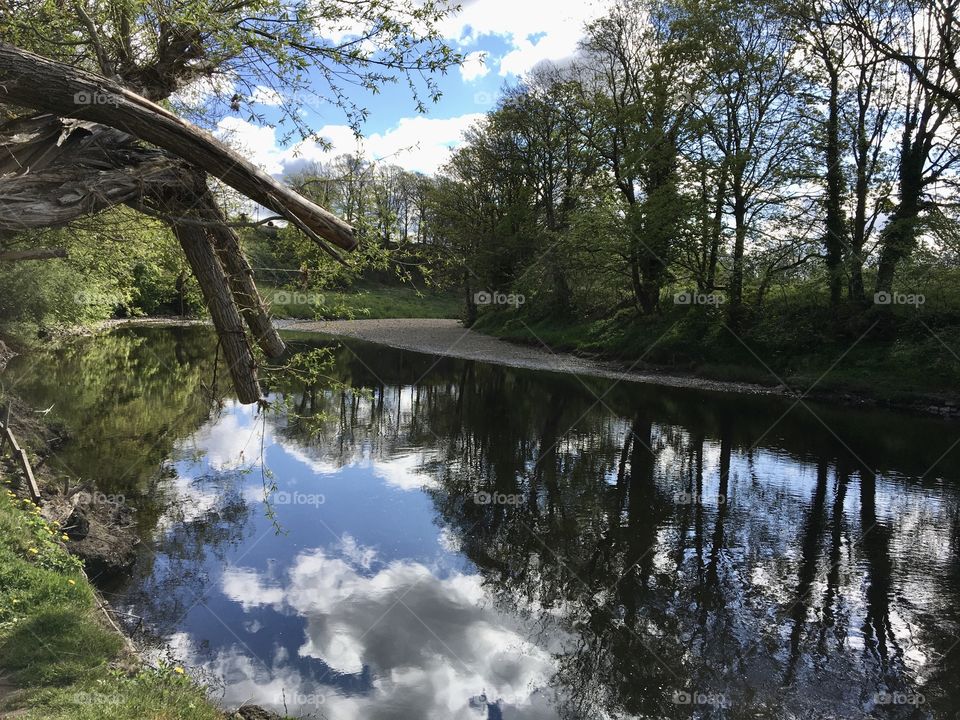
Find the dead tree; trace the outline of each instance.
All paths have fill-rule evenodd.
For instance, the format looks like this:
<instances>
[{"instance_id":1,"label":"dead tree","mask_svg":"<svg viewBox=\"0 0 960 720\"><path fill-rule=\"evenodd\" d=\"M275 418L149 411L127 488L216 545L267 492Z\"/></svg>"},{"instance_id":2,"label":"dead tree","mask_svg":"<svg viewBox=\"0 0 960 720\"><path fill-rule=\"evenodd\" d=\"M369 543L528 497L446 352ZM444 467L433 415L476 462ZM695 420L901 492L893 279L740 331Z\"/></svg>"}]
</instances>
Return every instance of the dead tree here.
<instances>
[{"instance_id":1,"label":"dead tree","mask_svg":"<svg viewBox=\"0 0 960 720\"><path fill-rule=\"evenodd\" d=\"M285 349L258 292L237 235L227 223L207 184L209 174L287 219L330 254L340 257L325 241L349 251L357 245L351 226L282 184L209 135L153 103L108 80L0 42L0 102L41 112L0 125L0 236L32 228L61 226L81 217L122 204L164 219L172 228L197 279L218 334L240 402L256 402L263 398L247 331L268 357L278 357ZM51 249L21 250L18 254L39 257L51 253ZM16 259L16 253L3 253L0 259Z\"/></svg>"}]
</instances>

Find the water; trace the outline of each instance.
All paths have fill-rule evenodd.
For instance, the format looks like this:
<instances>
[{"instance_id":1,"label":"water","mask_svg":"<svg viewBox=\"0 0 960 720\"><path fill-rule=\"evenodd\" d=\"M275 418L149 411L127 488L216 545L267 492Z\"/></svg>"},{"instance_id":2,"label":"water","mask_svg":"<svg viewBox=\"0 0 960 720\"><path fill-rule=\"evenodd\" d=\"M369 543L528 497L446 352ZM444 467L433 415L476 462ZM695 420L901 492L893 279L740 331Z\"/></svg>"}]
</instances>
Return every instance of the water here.
<instances>
[{"instance_id":1,"label":"water","mask_svg":"<svg viewBox=\"0 0 960 720\"><path fill-rule=\"evenodd\" d=\"M141 554L133 576L104 585L117 607L135 616L228 705L252 702L303 717L366 718L956 717L960 704L954 688L960 673L960 540L958 427L935 419L728 394L651 387L436 358L362 343L336 343L334 376L359 391L289 385L272 388L297 411L261 414L231 401L213 412L204 397L212 378L212 339L204 329L127 329L12 365L4 380L62 424L69 437L51 462L138 507Z\"/></svg>"}]
</instances>

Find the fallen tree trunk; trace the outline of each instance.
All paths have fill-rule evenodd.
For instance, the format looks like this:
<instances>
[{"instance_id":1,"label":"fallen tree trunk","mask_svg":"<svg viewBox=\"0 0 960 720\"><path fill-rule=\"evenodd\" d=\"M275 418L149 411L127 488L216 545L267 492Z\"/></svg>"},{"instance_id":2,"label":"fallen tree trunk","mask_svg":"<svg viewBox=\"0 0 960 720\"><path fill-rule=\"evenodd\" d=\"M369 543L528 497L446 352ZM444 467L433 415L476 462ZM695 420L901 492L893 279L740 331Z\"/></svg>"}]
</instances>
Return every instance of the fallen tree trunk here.
<instances>
[{"instance_id":1,"label":"fallen tree trunk","mask_svg":"<svg viewBox=\"0 0 960 720\"><path fill-rule=\"evenodd\" d=\"M209 229L209 233L219 259L228 276L233 296L254 338L269 357L278 357L285 351L285 345L271 321L267 308L264 304L254 282L252 269L243 252L239 238L234 230L226 224L226 219L208 191L204 196L205 202L199 214L216 222Z\"/></svg>"},{"instance_id":2,"label":"fallen tree trunk","mask_svg":"<svg viewBox=\"0 0 960 720\"><path fill-rule=\"evenodd\" d=\"M59 226L123 203L164 220L172 229L201 288L216 329L238 397L244 404L262 400L256 364L243 323L268 357L278 357L286 347L271 322L236 233L227 222L206 184L207 172L284 217L339 260L339 256L324 243L324 238L349 251L357 244L351 227L320 207L286 187L213 138L151 102L107 80L0 42L0 101L54 114L15 119L0 128L0 235L34 228ZM34 251L7 251L0 255L0 260L56 255L59 248ZM159 147L143 146L143 140Z\"/></svg>"},{"instance_id":3,"label":"fallen tree trunk","mask_svg":"<svg viewBox=\"0 0 960 720\"><path fill-rule=\"evenodd\" d=\"M58 226L122 203L156 214L172 225L194 223L210 236L229 281L233 296L253 337L269 358L279 357L286 349L255 286L251 269L235 232L228 226L211 193L189 165L161 150L143 148L128 134L99 124L47 116L20 119L0 128L0 143L7 152L0 160L0 231L19 231L32 228ZM165 200L174 189L188 198L169 208ZM15 253L0 254L0 260Z\"/></svg>"},{"instance_id":4,"label":"fallen tree trunk","mask_svg":"<svg viewBox=\"0 0 960 720\"><path fill-rule=\"evenodd\" d=\"M17 119L0 128L0 146L4 151L0 156L0 232L16 232L36 228L61 226L77 219L139 198L151 187L169 187L182 183L188 165L159 150L142 148L128 135L113 128L81 121L63 120L51 115Z\"/></svg>"},{"instance_id":5,"label":"fallen tree trunk","mask_svg":"<svg viewBox=\"0 0 960 720\"><path fill-rule=\"evenodd\" d=\"M228 278L215 250L211 235L202 224L173 221L171 226L199 284L219 338L229 372L240 401L245 404L259 401L262 395L257 377L257 368ZM198 201L202 202L209 194L203 172L193 171L184 174L182 182L175 186L154 189L145 201L158 211L187 219L193 217L202 219L203 213L197 209Z\"/></svg>"},{"instance_id":6,"label":"fallen tree trunk","mask_svg":"<svg viewBox=\"0 0 960 720\"><path fill-rule=\"evenodd\" d=\"M187 123L161 107L109 80L0 42L0 101L66 117L97 122L118 129L173 153L221 180L254 201L285 217L315 240L324 238L346 250L352 250L358 244L352 228L334 215L285 186L210 135Z\"/></svg>"}]
</instances>

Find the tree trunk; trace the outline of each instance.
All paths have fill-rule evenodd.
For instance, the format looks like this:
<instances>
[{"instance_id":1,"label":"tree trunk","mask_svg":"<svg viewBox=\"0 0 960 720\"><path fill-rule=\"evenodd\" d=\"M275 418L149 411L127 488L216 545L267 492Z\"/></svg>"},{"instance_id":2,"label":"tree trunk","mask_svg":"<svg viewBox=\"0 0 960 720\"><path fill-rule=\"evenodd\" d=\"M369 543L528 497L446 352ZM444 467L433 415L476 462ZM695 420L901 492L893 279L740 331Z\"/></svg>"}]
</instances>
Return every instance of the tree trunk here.
<instances>
[{"instance_id":1,"label":"tree trunk","mask_svg":"<svg viewBox=\"0 0 960 720\"><path fill-rule=\"evenodd\" d=\"M256 365L243 328L243 323L229 289L228 280L218 259L208 235L202 228L187 224L175 224L173 228L194 274L197 278L222 345L224 356L240 402L246 404L256 402L262 398L256 372Z\"/></svg>"},{"instance_id":2,"label":"tree trunk","mask_svg":"<svg viewBox=\"0 0 960 720\"><path fill-rule=\"evenodd\" d=\"M881 248L875 293L888 293L892 291L894 276L898 265L910 256L916 244L917 236L917 223L921 208L923 160L917 157L910 146L905 144L904 154L900 162L900 185L898 206L881 233L880 244Z\"/></svg>"},{"instance_id":3,"label":"tree trunk","mask_svg":"<svg viewBox=\"0 0 960 720\"><path fill-rule=\"evenodd\" d=\"M844 181L841 163L841 150L839 132L840 117L839 100L839 77L834 69L830 74L830 94L828 102L828 114L826 130L826 146L825 151L827 192L826 197L825 244L829 291L831 307L835 308L839 306L842 298L843 276L843 251L848 247L846 221L843 209Z\"/></svg>"},{"instance_id":4,"label":"tree trunk","mask_svg":"<svg viewBox=\"0 0 960 720\"><path fill-rule=\"evenodd\" d=\"M713 218L707 267L707 273L706 292L712 292L716 287L716 273L719 257L721 242L723 235L723 207L725 199L727 179L727 172L726 163L724 163L716 191L713 209Z\"/></svg>"},{"instance_id":5,"label":"tree trunk","mask_svg":"<svg viewBox=\"0 0 960 720\"><path fill-rule=\"evenodd\" d=\"M351 227L335 216L283 185L211 136L177 117L163 108L109 80L0 42L0 102L52 113L59 116L91 121L119 129L171 152L213 175L251 199L285 217L314 239L322 237L347 250L353 249L357 243Z\"/></svg>"},{"instance_id":6,"label":"tree trunk","mask_svg":"<svg viewBox=\"0 0 960 720\"><path fill-rule=\"evenodd\" d=\"M208 191L204 195L203 215L216 223L210 229L210 235L220 261L228 275L233 296L254 339L269 358L277 358L285 352L285 345L271 321L268 310L264 304L255 284L252 269L243 252L236 232L226 224L226 219Z\"/></svg>"},{"instance_id":7,"label":"tree trunk","mask_svg":"<svg viewBox=\"0 0 960 720\"><path fill-rule=\"evenodd\" d=\"M746 203L735 182L734 189L734 205L735 237L729 287L729 315L732 320L736 318L742 305L743 295L744 256L746 233Z\"/></svg>"}]
</instances>

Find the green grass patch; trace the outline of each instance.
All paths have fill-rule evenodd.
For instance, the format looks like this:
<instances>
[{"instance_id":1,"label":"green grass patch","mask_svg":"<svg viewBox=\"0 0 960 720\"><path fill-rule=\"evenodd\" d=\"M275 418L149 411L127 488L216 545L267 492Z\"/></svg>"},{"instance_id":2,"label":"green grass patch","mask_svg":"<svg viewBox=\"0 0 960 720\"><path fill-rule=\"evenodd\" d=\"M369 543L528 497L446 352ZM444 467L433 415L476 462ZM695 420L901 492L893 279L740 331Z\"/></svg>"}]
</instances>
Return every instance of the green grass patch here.
<instances>
[{"instance_id":1,"label":"green grass patch","mask_svg":"<svg viewBox=\"0 0 960 720\"><path fill-rule=\"evenodd\" d=\"M270 303L272 313L275 317L301 319L378 319L401 318L457 318L461 309L459 300L455 296L429 291L419 291L410 286L361 285L350 291L316 290L303 291L298 289L260 284L262 296Z\"/></svg>"},{"instance_id":2,"label":"green grass patch","mask_svg":"<svg viewBox=\"0 0 960 720\"><path fill-rule=\"evenodd\" d=\"M58 526L45 521L31 502L17 499L4 483L0 496L0 670L18 690L4 698L4 709L28 708L23 718L53 720L152 719L211 720L223 716L206 698L204 689L192 681L181 668L166 666L129 671L135 660L126 655L122 639L100 616L95 597L78 561L66 552Z\"/></svg>"}]
</instances>

